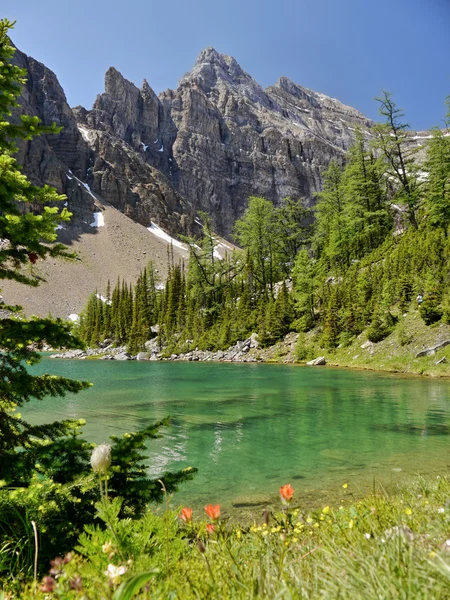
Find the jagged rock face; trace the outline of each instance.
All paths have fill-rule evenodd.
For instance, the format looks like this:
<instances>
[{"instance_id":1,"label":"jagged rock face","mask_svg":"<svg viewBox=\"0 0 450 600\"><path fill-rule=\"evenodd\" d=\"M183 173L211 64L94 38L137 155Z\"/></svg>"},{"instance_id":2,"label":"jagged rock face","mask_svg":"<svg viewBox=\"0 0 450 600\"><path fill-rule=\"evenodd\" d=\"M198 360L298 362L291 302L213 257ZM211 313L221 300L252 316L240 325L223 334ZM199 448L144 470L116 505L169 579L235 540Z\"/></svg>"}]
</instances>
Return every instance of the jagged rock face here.
<instances>
[{"instance_id":1,"label":"jagged rock face","mask_svg":"<svg viewBox=\"0 0 450 600\"><path fill-rule=\"evenodd\" d=\"M140 123L145 136L152 128L151 122L154 116L154 106L160 103L147 84L143 88L144 103L133 92L136 88L131 85L111 89L112 94L123 95L128 111L120 123L127 123L125 129L121 128L118 119L114 117L114 106L106 104L105 110L91 111L90 115L99 115L92 129L83 128L87 112L81 108L72 110L67 103L65 95L54 73L37 61L16 50L14 63L27 70L27 82L19 99L20 112L38 116L44 124L55 123L63 128L59 135L40 136L30 141L20 141L17 159L32 182L38 185L49 184L68 196L67 206L73 215L69 228L76 235L85 232L92 232L90 226L97 199L91 190L103 201L108 202L139 223L149 227L152 219L171 233L192 233L194 225L194 210L174 189L162 173L147 163L139 153L134 151L132 134ZM100 120L105 115L111 119L111 125ZM114 76L106 80L114 84ZM144 111L138 111L143 103ZM120 76L117 81L126 81Z\"/></svg>"},{"instance_id":2,"label":"jagged rock face","mask_svg":"<svg viewBox=\"0 0 450 600\"><path fill-rule=\"evenodd\" d=\"M49 125L53 123L63 128L60 134L36 137L31 140L19 140L18 145L19 150L16 157L32 183L39 185L47 184L56 188L59 193L67 194L68 198L67 204L73 215L71 226L74 231L81 231L90 222L94 208L94 200L76 178L84 181L89 162L90 150L78 130L76 121L62 89L54 73L37 61L16 49L13 62L27 71L27 81L19 98L20 112L39 117L44 124ZM17 110L13 117L19 119ZM69 171L73 173L74 177L70 175Z\"/></svg>"},{"instance_id":3,"label":"jagged rock face","mask_svg":"<svg viewBox=\"0 0 450 600\"><path fill-rule=\"evenodd\" d=\"M83 185L85 181L94 193L143 225L148 226L152 220L173 234L195 232L195 210L203 210L210 214L216 232L230 237L235 220L243 215L251 195L263 196L278 204L287 195L311 205L315 193L321 189L321 177L332 158L341 160L353 141L355 127L361 127L369 138L371 122L356 110L328 97L302 87L283 77L273 86L265 90L244 71L234 59L209 48L201 53L191 72L182 78L176 90L168 90L157 96L145 80L140 90L113 68L108 69L105 79L105 92L97 97L92 110L77 107L71 111L55 75L40 63L17 51L16 62L28 70L29 77L20 102L28 114L37 114L44 123L55 122L65 128L59 136L47 136L22 144L18 158L33 181L40 184L49 183L69 196L69 207L75 215L73 227L88 226L95 199ZM77 177L68 178L69 170Z\"/></svg>"},{"instance_id":4,"label":"jagged rock face","mask_svg":"<svg viewBox=\"0 0 450 600\"><path fill-rule=\"evenodd\" d=\"M124 142L148 163L166 175L168 182L193 206L209 213L218 232L229 236L236 219L243 215L250 195L261 195L278 204L287 195L311 204L315 192L321 190L321 175L333 157L340 161L353 141L355 127L361 127L369 137L371 122L356 110L326 96L301 87L283 77L276 85L265 90L246 73L233 58L219 54L210 47L201 53L192 71L183 77L176 90L168 90L157 97L145 81L140 90L121 76L115 69L108 69L105 80L105 93L98 97L91 111L83 113L82 125L91 131L88 138L101 131L110 133L109 144L115 138Z\"/></svg>"}]
</instances>

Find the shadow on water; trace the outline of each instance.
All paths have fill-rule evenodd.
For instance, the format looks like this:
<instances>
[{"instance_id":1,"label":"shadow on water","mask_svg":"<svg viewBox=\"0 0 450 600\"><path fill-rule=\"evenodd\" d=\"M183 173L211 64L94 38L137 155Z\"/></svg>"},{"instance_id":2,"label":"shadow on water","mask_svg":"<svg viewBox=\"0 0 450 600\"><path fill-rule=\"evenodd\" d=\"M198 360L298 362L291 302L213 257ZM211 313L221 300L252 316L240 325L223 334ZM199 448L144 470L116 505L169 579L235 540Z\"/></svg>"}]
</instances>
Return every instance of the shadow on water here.
<instances>
[{"instance_id":1,"label":"shadow on water","mask_svg":"<svg viewBox=\"0 0 450 600\"><path fill-rule=\"evenodd\" d=\"M371 429L378 431L383 431L395 433L402 433L411 435L428 436L445 436L450 435L450 425L439 423L434 424L424 424L420 425L410 424L379 424L371 425Z\"/></svg>"}]
</instances>

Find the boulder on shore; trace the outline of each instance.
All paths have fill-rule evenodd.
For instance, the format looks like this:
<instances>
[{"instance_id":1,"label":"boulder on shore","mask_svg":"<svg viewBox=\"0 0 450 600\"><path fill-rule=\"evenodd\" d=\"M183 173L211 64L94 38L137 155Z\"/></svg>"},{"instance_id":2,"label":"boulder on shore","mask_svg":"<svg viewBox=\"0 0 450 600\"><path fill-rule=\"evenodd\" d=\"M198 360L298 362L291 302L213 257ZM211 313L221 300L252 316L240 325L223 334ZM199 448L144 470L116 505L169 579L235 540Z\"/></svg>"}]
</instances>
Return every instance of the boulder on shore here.
<instances>
[{"instance_id":1,"label":"boulder on shore","mask_svg":"<svg viewBox=\"0 0 450 600\"><path fill-rule=\"evenodd\" d=\"M325 357L321 356L323 357L317 357L317 358L307 362L306 364L312 366L317 366L326 365L326 361Z\"/></svg>"}]
</instances>

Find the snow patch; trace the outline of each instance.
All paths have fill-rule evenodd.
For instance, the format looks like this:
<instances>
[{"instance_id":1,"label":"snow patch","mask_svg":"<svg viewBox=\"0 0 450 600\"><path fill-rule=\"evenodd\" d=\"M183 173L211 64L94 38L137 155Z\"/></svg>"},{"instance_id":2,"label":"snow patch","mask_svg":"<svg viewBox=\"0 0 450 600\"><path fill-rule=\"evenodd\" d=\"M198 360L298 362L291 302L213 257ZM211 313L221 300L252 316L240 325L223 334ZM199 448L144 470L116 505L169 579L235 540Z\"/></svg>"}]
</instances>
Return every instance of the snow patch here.
<instances>
[{"instance_id":1,"label":"snow patch","mask_svg":"<svg viewBox=\"0 0 450 600\"><path fill-rule=\"evenodd\" d=\"M160 152L164 152L164 147L162 143L161 146L158 151Z\"/></svg>"},{"instance_id":2,"label":"snow patch","mask_svg":"<svg viewBox=\"0 0 450 600\"><path fill-rule=\"evenodd\" d=\"M82 136L85 141L89 143L92 136L92 132L86 128L81 126L82 125L77 125L78 129Z\"/></svg>"},{"instance_id":3,"label":"snow patch","mask_svg":"<svg viewBox=\"0 0 450 600\"><path fill-rule=\"evenodd\" d=\"M183 249L186 247L179 241L171 237L158 226L155 223L151 222L151 226L147 228L150 232L161 239L162 239L176 247Z\"/></svg>"},{"instance_id":4,"label":"snow patch","mask_svg":"<svg viewBox=\"0 0 450 600\"><path fill-rule=\"evenodd\" d=\"M144 152L147 150L148 146L149 145L147 145L142 142L140 142L143 148Z\"/></svg>"},{"instance_id":5,"label":"snow patch","mask_svg":"<svg viewBox=\"0 0 450 600\"><path fill-rule=\"evenodd\" d=\"M65 230L66 228L60 224L59 224L55 227L55 231L58 230Z\"/></svg>"},{"instance_id":6,"label":"snow patch","mask_svg":"<svg viewBox=\"0 0 450 600\"><path fill-rule=\"evenodd\" d=\"M105 225L104 220L104 216L102 212L94 212L93 215L94 222L89 224L92 227L102 227Z\"/></svg>"},{"instance_id":7,"label":"snow patch","mask_svg":"<svg viewBox=\"0 0 450 600\"><path fill-rule=\"evenodd\" d=\"M69 175L69 174L66 174L67 179L71 180L74 178L70 176Z\"/></svg>"},{"instance_id":8,"label":"snow patch","mask_svg":"<svg viewBox=\"0 0 450 600\"><path fill-rule=\"evenodd\" d=\"M107 298L102 295L98 293L97 292L96 297L99 299L104 303L111 305L112 303L112 301L107 299Z\"/></svg>"},{"instance_id":9,"label":"snow patch","mask_svg":"<svg viewBox=\"0 0 450 600\"><path fill-rule=\"evenodd\" d=\"M74 313L73 313L68 316L68 320L69 320L75 323L79 322L79 315Z\"/></svg>"}]
</instances>

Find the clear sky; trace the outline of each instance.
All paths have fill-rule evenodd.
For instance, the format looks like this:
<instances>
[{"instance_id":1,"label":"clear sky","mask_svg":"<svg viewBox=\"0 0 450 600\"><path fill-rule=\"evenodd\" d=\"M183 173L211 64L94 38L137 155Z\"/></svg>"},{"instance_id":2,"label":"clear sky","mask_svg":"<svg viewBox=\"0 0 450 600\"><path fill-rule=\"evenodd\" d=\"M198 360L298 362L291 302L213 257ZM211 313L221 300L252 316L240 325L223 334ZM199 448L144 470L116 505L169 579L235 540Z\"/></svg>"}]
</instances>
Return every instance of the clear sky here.
<instances>
[{"instance_id":1,"label":"clear sky","mask_svg":"<svg viewBox=\"0 0 450 600\"><path fill-rule=\"evenodd\" d=\"M424 129L441 124L445 113L445 99L450 92L450 0L118 0L2 0L2 15L18 22L11 38L21 50L44 63L56 73L72 106L80 104L90 109L97 94L102 92L104 74L109 66L114 66L139 87L145 77L156 92L176 87L178 81L192 66L203 47L213 46L217 51L234 56L241 66L264 87L274 84L282 74L297 83L336 98L358 109L370 118L377 119L377 105L373 99L383 89L391 91L397 104L405 110L407 121L413 129Z\"/></svg>"}]
</instances>

